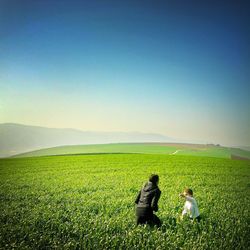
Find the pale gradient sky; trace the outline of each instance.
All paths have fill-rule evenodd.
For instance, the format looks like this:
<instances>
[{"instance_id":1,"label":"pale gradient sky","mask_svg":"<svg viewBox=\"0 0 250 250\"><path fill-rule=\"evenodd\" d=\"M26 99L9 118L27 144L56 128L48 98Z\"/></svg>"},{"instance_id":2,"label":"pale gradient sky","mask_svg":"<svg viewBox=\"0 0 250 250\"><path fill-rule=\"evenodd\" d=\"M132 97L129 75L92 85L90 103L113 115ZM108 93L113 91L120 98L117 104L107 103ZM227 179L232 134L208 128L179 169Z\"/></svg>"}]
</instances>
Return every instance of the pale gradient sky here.
<instances>
[{"instance_id":1,"label":"pale gradient sky","mask_svg":"<svg viewBox=\"0 0 250 250\"><path fill-rule=\"evenodd\" d=\"M205 4L198 1L137 1L78 1L10 1L0 1L0 123L10 122L51 127L67 127L98 131L133 131L157 133L180 139L239 146L250 145L250 83L250 51L249 4L245 1L209 1Z\"/></svg>"}]
</instances>

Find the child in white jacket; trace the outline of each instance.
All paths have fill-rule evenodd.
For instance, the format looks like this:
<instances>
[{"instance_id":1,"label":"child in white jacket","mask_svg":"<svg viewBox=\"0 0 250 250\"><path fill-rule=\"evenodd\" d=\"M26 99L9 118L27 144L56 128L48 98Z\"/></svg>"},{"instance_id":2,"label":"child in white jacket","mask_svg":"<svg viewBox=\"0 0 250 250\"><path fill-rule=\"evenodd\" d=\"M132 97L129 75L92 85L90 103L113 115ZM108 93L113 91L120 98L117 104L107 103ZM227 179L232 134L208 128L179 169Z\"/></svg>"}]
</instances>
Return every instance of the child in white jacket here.
<instances>
[{"instance_id":1,"label":"child in white jacket","mask_svg":"<svg viewBox=\"0 0 250 250\"><path fill-rule=\"evenodd\" d=\"M193 191L191 189L187 188L186 188L183 193L182 193L178 196L185 198L186 202L185 201L184 209L183 209L181 218L186 215L189 215L190 218L194 220L194 219L198 221L199 222L201 218L200 215L197 203L194 197L193 196Z\"/></svg>"}]
</instances>

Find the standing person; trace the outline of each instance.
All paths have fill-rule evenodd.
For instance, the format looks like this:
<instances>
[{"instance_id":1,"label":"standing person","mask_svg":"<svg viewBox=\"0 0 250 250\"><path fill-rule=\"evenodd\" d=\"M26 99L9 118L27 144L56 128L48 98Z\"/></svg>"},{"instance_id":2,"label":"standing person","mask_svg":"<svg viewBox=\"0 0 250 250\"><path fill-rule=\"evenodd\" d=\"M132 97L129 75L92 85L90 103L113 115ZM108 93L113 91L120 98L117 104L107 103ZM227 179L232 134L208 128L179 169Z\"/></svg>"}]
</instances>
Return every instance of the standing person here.
<instances>
[{"instance_id":1,"label":"standing person","mask_svg":"<svg viewBox=\"0 0 250 250\"><path fill-rule=\"evenodd\" d=\"M157 212L158 210L158 201L160 197L161 193L161 192L158 186L159 180L159 176L154 174L152 174L149 179L149 180L144 186L139 193L135 201L136 205L137 203L136 210L136 221L137 225L142 224L148 224L152 226L156 225L157 227L161 227L161 222L159 218L153 213L153 211Z\"/></svg>"},{"instance_id":2,"label":"standing person","mask_svg":"<svg viewBox=\"0 0 250 250\"><path fill-rule=\"evenodd\" d=\"M186 215L189 215L190 218L194 220L194 219L198 221L199 222L201 218L200 215L197 203L194 197L193 196L193 191L191 189L187 188L186 188L183 193L182 193L178 196L185 198L186 202L185 201L184 209L183 209L181 218Z\"/></svg>"}]
</instances>

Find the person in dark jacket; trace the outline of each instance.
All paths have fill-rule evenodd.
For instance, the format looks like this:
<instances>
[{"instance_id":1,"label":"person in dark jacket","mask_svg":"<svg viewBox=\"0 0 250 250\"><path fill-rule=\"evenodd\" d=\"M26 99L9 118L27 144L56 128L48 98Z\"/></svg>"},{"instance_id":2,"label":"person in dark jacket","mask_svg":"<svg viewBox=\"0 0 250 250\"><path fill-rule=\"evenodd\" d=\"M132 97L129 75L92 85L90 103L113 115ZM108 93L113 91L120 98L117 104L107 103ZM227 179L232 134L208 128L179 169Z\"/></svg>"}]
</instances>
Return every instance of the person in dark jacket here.
<instances>
[{"instance_id":1,"label":"person in dark jacket","mask_svg":"<svg viewBox=\"0 0 250 250\"><path fill-rule=\"evenodd\" d=\"M144 186L139 193L135 201L136 205L137 203L136 210L136 223L137 225L142 224L148 224L152 226L156 225L157 227L161 227L161 222L159 218L153 213L153 211L157 212L158 210L158 201L160 197L161 193L161 192L158 186L159 179L159 175L154 174L150 176L149 180Z\"/></svg>"}]
</instances>

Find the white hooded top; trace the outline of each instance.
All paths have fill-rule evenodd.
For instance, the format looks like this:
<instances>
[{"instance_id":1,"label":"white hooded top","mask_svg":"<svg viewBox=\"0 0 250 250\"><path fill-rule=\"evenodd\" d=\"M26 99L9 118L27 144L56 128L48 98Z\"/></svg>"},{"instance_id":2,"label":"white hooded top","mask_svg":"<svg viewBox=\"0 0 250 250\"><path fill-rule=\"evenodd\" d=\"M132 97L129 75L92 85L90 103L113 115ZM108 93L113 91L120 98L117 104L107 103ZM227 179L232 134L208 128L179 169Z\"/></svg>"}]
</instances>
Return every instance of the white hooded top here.
<instances>
[{"instance_id":1,"label":"white hooded top","mask_svg":"<svg viewBox=\"0 0 250 250\"><path fill-rule=\"evenodd\" d=\"M199 216L200 215L197 203L195 199L196 198L194 198L190 196L185 196L186 200L184 207L184 211L183 209L182 215L188 214L190 217L191 218L195 218Z\"/></svg>"}]
</instances>

